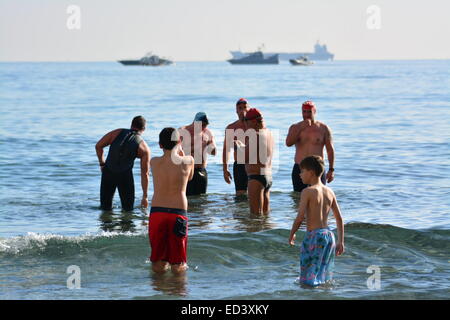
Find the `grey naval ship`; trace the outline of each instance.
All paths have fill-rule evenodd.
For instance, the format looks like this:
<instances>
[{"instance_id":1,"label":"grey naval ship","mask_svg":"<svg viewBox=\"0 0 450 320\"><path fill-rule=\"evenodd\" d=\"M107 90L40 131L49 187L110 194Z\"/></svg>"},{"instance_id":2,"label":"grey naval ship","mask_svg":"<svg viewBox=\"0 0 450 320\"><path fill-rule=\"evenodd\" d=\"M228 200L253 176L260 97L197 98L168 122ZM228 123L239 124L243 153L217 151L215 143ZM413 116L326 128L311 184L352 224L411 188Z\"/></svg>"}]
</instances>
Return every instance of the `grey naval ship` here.
<instances>
[{"instance_id":1,"label":"grey naval ship","mask_svg":"<svg viewBox=\"0 0 450 320\"><path fill-rule=\"evenodd\" d=\"M261 51L257 51L252 53L246 54L239 58L235 58L227 60L229 63L234 64L279 64L279 58L278 54L270 55L269 54L266 58L264 55Z\"/></svg>"},{"instance_id":2,"label":"grey naval ship","mask_svg":"<svg viewBox=\"0 0 450 320\"><path fill-rule=\"evenodd\" d=\"M335 55L329 52L326 45L321 45L318 40L314 47L314 52L298 52L284 53L270 52L264 53L264 57L266 58L277 54L280 60L287 60L296 59L300 56L306 57L310 60L328 60L332 61ZM234 59L241 59L251 54L252 53L246 53L239 51L230 51Z\"/></svg>"}]
</instances>

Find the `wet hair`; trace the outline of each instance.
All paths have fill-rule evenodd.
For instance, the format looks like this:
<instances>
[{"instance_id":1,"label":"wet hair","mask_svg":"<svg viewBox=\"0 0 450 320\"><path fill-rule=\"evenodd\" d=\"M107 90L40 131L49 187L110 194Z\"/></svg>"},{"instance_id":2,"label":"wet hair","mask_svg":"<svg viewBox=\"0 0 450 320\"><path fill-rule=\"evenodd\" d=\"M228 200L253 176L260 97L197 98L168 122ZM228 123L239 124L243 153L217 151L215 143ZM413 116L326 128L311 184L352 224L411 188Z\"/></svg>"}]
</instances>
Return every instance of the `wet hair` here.
<instances>
[{"instance_id":1,"label":"wet hair","mask_svg":"<svg viewBox=\"0 0 450 320\"><path fill-rule=\"evenodd\" d=\"M174 128L170 127L166 127L160 132L159 137L159 143L164 149L168 150L172 150L177 144L180 139L180 136L178 131Z\"/></svg>"},{"instance_id":2,"label":"wet hair","mask_svg":"<svg viewBox=\"0 0 450 320\"><path fill-rule=\"evenodd\" d=\"M314 155L313 156L309 156L303 159L300 163L300 167L301 169L310 170L314 171L315 175L319 178L323 173L325 169L324 161L323 161L322 157Z\"/></svg>"},{"instance_id":3,"label":"wet hair","mask_svg":"<svg viewBox=\"0 0 450 320\"><path fill-rule=\"evenodd\" d=\"M133 118L131 125L131 127L140 130L145 130L146 122L145 118L142 116L137 116Z\"/></svg>"}]
</instances>

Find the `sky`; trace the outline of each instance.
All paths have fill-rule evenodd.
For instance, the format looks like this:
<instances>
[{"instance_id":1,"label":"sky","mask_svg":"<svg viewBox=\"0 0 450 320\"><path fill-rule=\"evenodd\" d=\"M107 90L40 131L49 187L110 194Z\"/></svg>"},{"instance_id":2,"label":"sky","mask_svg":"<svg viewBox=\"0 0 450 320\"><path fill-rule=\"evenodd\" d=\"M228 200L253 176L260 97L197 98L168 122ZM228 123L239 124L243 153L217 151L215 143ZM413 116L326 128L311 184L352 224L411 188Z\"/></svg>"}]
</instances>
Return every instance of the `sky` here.
<instances>
[{"instance_id":1,"label":"sky","mask_svg":"<svg viewBox=\"0 0 450 320\"><path fill-rule=\"evenodd\" d=\"M0 61L113 61L121 59L139 58L149 51L179 61L220 61L230 58L230 50L254 51L263 43L266 52L312 52L315 42L326 44L337 60L404 59L450 59L450 1L446 0L317 0L313 1L289 0L116 0L0 0ZM76 6L78 11L67 11L72 6Z\"/></svg>"}]
</instances>

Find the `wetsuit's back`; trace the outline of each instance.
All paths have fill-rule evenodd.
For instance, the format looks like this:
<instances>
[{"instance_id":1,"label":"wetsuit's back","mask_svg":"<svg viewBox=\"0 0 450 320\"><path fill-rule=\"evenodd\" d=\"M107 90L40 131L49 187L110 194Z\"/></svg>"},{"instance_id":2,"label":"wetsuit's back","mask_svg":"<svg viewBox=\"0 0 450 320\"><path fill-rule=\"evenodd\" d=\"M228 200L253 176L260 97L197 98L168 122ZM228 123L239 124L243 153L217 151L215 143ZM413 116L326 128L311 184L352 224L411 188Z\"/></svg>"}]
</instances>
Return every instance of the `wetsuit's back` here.
<instances>
[{"instance_id":1,"label":"wetsuit's back","mask_svg":"<svg viewBox=\"0 0 450 320\"><path fill-rule=\"evenodd\" d=\"M124 172L133 168L134 162L137 156L138 147L142 140L142 139L136 132L129 129L122 129L122 130L113 142L110 147L107 158L105 164L107 168L116 173Z\"/></svg>"}]
</instances>

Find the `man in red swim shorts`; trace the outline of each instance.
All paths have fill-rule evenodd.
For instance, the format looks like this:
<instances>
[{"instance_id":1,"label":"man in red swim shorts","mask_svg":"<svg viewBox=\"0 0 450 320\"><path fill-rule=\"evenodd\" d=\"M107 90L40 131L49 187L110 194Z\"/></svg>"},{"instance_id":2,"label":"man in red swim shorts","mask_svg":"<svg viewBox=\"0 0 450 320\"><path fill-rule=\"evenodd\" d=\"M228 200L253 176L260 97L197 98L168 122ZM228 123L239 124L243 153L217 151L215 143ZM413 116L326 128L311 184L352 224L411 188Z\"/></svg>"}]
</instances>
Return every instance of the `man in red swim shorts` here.
<instances>
[{"instance_id":1,"label":"man in red swim shorts","mask_svg":"<svg viewBox=\"0 0 450 320\"><path fill-rule=\"evenodd\" d=\"M188 204L186 194L186 188L188 181L192 179L194 171L194 160L192 156L185 156L181 148L179 132L173 128L164 128L159 135L159 143L164 153L162 157L153 157L150 162L153 179L154 191L152 200L149 221L149 237L151 249L151 253L152 271L160 273L166 272L170 268L173 273L178 274L185 272L187 268L187 244L188 230L186 213Z\"/></svg>"}]
</instances>

